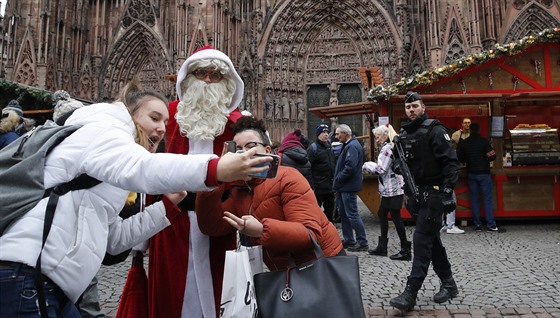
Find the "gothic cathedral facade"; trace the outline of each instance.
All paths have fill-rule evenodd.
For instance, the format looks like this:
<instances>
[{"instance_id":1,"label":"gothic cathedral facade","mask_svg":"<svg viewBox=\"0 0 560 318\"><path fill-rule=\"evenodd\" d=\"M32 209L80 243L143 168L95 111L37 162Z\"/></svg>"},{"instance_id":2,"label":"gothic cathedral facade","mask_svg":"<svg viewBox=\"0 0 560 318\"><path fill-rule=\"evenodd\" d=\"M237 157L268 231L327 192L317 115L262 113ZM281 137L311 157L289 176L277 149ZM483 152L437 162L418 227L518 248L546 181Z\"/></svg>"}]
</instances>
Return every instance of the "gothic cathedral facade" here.
<instances>
[{"instance_id":1,"label":"gothic cathedral facade","mask_svg":"<svg viewBox=\"0 0 560 318\"><path fill-rule=\"evenodd\" d=\"M50 90L64 89L74 96L91 101L111 100L125 83L138 75L144 85L163 92L171 99L175 99L174 84L165 77L175 74L185 59L200 46L210 45L230 56L245 83L245 95L240 108L266 120L272 135L279 139L296 126L312 132L321 119L306 110L313 107L365 101L366 87L357 69L361 67L378 67L387 85L416 73L446 64L457 58L491 48L497 43L508 43L547 28L560 27L560 0L271 0L8 0L2 23L2 38L0 78ZM354 123L353 127L361 127L362 118L356 118Z\"/></svg>"}]
</instances>

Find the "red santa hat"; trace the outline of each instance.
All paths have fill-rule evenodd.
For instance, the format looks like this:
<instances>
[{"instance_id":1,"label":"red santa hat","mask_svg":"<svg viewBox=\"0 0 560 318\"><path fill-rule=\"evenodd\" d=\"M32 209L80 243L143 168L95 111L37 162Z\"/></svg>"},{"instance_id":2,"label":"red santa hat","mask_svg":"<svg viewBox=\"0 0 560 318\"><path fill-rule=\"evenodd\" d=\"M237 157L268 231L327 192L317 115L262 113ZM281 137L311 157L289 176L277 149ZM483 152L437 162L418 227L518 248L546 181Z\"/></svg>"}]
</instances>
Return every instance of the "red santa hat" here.
<instances>
[{"instance_id":1,"label":"red santa hat","mask_svg":"<svg viewBox=\"0 0 560 318\"><path fill-rule=\"evenodd\" d=\"M236 81L236 89L232 99L231 108L232 109L236 108L240 103L243 97L244 88L244 84L241 78L237 72L230 58L222 52L217 50L210 46L204 46L195 51L183 64L177 76L176 91L180 101L182 98L182 92L181 85L182 81L186 79L189 69L189 65L196 61L204 59L217 59L226 63L230 69L229 75Z\"/></svg>"}]
</instances>

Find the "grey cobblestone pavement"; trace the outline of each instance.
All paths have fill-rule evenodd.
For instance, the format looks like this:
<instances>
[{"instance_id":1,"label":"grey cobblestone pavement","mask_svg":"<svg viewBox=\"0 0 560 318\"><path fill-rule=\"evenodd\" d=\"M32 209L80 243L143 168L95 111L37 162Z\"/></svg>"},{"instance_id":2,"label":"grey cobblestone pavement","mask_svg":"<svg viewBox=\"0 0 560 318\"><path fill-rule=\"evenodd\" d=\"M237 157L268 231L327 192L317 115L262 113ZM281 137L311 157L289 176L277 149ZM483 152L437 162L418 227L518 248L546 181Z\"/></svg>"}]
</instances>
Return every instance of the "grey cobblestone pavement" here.
<instances>
[{"instance_id":1,"label":"grey cobblestone pavement","mask_svg":"<svg viewBox=\"0 0 560 318\"><path fill-rule=\"evenodd\" d=\"M411 261L393 261L386 257L372 256L367 253L349 253L360 256L360 266L363 302L368 318L397 316L450 317L560 317L560 219L535 223L511 222L506 223L498 221L498 225L508 228L506 233L475 232L471 227L464 227L465 234L442 234L442 239L447 250L456 281L459 287L459 296L447 303L437 304L432 300L432 296L439 288L439 280L431 268L422 288L419 292L415 310L407 313L402 313L389 305L389 300L399 294L405 286L407 276L411 268ZM130 264L130 259L118 265L107 267L103 266L98 274L100 295L102 306L109 317L114 317L117 311L118 303ZM380 232L378 223L365 206L360 202L360 211L367 231L370 248L375 247ZM400 246L395 229L390 227L388 253L393 254L398 252ZM410 240L414 229L412 224L406 224L407 235Z\"/></svg>"}]
</instances>

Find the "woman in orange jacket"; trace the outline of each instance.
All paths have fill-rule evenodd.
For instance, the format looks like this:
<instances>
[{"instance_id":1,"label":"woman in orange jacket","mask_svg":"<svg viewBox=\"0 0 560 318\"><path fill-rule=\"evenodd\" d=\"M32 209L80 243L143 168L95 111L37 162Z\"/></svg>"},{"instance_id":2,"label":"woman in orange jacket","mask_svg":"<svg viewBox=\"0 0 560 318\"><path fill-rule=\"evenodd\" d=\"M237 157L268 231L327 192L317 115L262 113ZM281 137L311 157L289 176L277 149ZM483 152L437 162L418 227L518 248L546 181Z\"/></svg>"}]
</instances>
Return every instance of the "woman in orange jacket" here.
<instances>
[{"instance_id":1,"label":"woman in orange jacket","mask_svg":"<svg viewBox=\"0 0 560 318\"><path fill-rule=\"evenodd\" d=\"M198 192L197 197L196 213L200 229L206 235L217 236L238 231L248 237L251 245L262 245L264 262L271 271L285 270L288 262L288 255L292 253L297 265L315 259L315 255L309 233L312 234L321 247L325 256L344 255L344 251L340 237L335 227L327 218L318 205L314 193L306 179L293 168L280 166L275 178L269 179L252 178L252 180L222 185L211 192ZM258 149L257 153L271 153L271 147L263 121L250 117L243 117L233 126L234 138L237 151L244 151L254 148Z\"/></svg>"}]
</instances>

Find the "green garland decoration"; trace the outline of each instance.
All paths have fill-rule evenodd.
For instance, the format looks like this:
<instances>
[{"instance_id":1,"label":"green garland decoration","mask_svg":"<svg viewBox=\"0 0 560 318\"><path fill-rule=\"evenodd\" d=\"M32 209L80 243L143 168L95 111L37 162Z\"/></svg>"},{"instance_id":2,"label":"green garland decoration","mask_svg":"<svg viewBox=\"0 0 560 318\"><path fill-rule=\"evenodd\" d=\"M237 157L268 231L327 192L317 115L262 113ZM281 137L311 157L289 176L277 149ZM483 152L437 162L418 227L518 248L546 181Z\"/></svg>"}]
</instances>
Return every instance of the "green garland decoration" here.
<instances>
[{"instance_id":1,"label":"green garland decoration","mask_svg":"<svg viewBox=\"0 0 560 318\"><path fill-rule=\"evenodd\" d=\"M3 107L10 99L16 99L20 104L24 110L52 108L53 100L53 94L49 91L25 85L3 79L0 79L0 92L2 97Z\"/></svg>"},{"instance_id":2,"label":"green garland decoration","mask_svg":"<svg viewBox=\"0 0 560 318\"><path fill-rule=\"evenodd\" d=\"M396 95L400 92L408 91L419 86L426 86L435 82L441 78L450 76L459 72L473 65L478 65L498 57L507 56L512 56L521 52L536 43L541 43L560 42L560 28L550 28L542 31L535 35L529 35L517 41L506 44L495 44L494 49L483 51L477 54L467 56L454 61L450 64L429 71L425 71L406 78L402 78L399 82L385 87L381 85L375 86L368 92L367 99L372 101L380 102L384 100L388 100L390 96Z\"/></svg>"}]
</instances>

